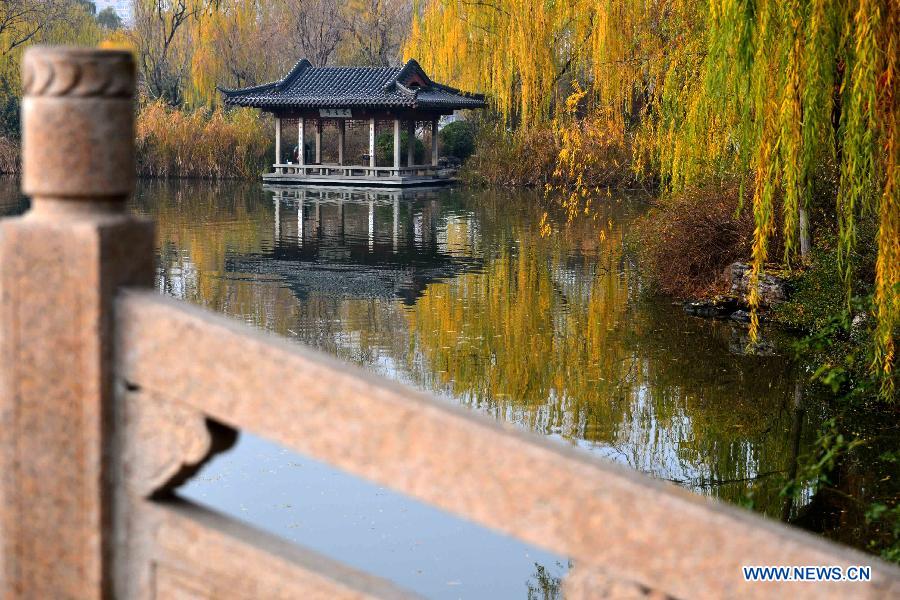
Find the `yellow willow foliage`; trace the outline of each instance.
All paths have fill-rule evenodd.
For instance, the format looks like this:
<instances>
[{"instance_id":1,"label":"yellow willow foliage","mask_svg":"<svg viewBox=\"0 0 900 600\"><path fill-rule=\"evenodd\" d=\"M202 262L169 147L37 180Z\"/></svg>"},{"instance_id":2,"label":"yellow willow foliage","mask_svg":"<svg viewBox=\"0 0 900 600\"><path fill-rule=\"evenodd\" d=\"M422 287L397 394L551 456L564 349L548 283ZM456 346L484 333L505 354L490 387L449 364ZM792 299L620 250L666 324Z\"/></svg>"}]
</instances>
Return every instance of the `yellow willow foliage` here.
<instances>
[{"instance_id":1,"label":"yellow willow foliage","mask_svg":"<svg viewBox=\"0 0 900 600\"><path fill-rule=\"evenodd\" d=\"M563 131L557 171L570 174L566 205L584 207L595 191L578 176L586 151L573 119L559 117L572 80L586 92L578 119L608 114L619 120L633 141L631 168L659 176L666 190L679 191L711 177L730 176L747 180L756 225L753 248L753 281L758 280L768 255L768 241L775 232L776 215L781 215L787 264L797 253L801 209L824 199L836 202L842 264L850 287L848 254L856 242L856 222L861 215L875 214L880 219L875 299L878 322L874 368L886 374L884 394L892 394L890 373L896 360L895 335L900 319L900 266L897 168L898 84L900 5L896 0L760 0L752 3L745 0L571 0L559 2L434 0L418 5L404 55L417 58L430 73L455 85L487 92L495 108L511 123L533 124L552 122ZM840 175L838 186L823 190L814 183L825 180L831 164L837 164ZM751 337L756 340L758 327L754 317ZM759 294L750 295L755 308Z\"/></svg>"},{"instance_id":2,"label":"yellow willow foliage","mask_svg":"<svg viewBox=\"0 0 900 600\"><path fill-rule=\"evenodd\" d=\"M189 102L194 105L216 105L220 98L216 87L224 82L236 87L254 85L279 78L281 65L260 47L261 27L272 19L279 2L265 2L258 0L220 0L215 5L194 20L191 34L193 50L191 57L189 85L186 95Z\"/></svg>"},{"instance_id":3,"label":"yellow willow foliage","mask_svg":"<svg viewBox=\"0 0 900 600\"><path fill-rule=\"evenodd\" d=\"M136 49L133 37L123 30L118 30L108 33L98 45L98 48L114 50L126 50L134 53Z\"/></svg>"},{"instance_id":4,"label":"yellow willow foliage","mask_svg":"<svg viewBox=\"0 0 900 600\"><path fill-rule=\"evenodd\" d=\"M876 297L878 350L874 366L884 374L885 395L892 394L890 373L896 357L895 327L900 320L900 138L900 94L897 89L900 84L900 35L900 12L895 7L886 20L885 28L895 34L888 37L888 44L884 49L886 60L881 82L886 96L885 101L894 115L886 121L884 134L885 180L879 211L878 251L876 265Z\"/></svg>"},{"instance_id":5,"label":"yellow willow foliage","mask_svg":"<svg viewBox=\"0 0 900 600\"><path fill-rule=\"evenodd\" d=\"M405 58L416 58L437 78L466 89L478 89L488 93L495 107L508 118L529 126L552 118L557 101L567 96L563 87L575 78L592 83L588 90L594 99L605 105L628 111L644 100L645 82L652 79L661 84L672 60L681 60L687 57L693 44L673 43L673 38L691 30L693 22L699 22L695 0L679 0L649 3L635 0L576 0L549 2L542 0L497 0L493 2L468 2L464 0L433 0L415 3L413 24L404 51Z\"/></svg>"},{"instance_id":6,"label":"yellow willow foliage","mask_svg":"<svg viewBox=\"0 0 900 600\"><path fill-rule=\"evenodd\" d=\"M799 209L812 201L813 178L832 161L839 160L840 179L836 195L841 258L849 288L850 276L847 256L857 240L855 222L861 214L878 214L880 220L875 299L878 321L874 367L883 373L884 395L891 395L900 275L896 249L900 241L897 212L896 155L898 151L895 132L900 114L895 87L900 53L896 44L900 6L889 0L861 0L849 3L832 3L821 0L795 0L760 3L756 14L748 17L744 3L734 0L715 3L711 16L704 86L696 93L712 112L738 117L721 142L733 141L736 168L749 167L755 171L753 209L756 222L752 280L756 282L767 258L767 241L774 233L773 216L780 200L787 261L795 250ZM750 301L755 308L759 295L752 291ZM834 115L840 115L836 136L833 124ZM750 332L755 337L758 325L755 318ZM688 115L687 124L697 128Z\"/></svg>"},{"instance_id":7,"label":"yellow willow foliage","mask_svg":"<svg viewBox=\"0 0 900 600\"><path fill-rule=\"evenodd\" d=\"M136 126L138 162L140 174L162 177L251 178L258 176L269 148L269 139L264 123L252 109L242 109L225 112L219 109L210 112L204 109L192 111L177 110L160 101L145 105L138 115Z\"/></svg>"},{"instance_id":8,"label":"yellow willow foliage","mask_svg":"<svg viewBox=\"0 0 900 600\"><path fill-rule=\"evenodd\" d=\"M576 82L572 93L566 100L565 109L560 117L554 120L553 128L557 133L559 148L552 182L545 186L546 193L559 195L570 221L582 214L591 214L591 202L604 191L609 195L609 188L601 189L602 182L616 181L616 175L629 171L628 158L624 153L627 147L625 131L622 121L614 116L611 109L597 109L588 117L581 119L577 118L577 112L586 94Z\"/></svg>"}]
</instances>

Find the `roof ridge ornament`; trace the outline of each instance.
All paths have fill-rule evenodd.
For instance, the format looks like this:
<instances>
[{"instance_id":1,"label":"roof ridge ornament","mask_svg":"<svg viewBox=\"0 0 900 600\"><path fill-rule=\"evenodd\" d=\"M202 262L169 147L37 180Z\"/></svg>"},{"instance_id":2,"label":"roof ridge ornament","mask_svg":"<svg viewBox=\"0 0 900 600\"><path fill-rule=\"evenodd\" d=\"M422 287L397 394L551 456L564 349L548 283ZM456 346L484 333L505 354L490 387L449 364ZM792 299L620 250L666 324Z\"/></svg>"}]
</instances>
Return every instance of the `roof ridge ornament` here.
<instances>
[{"instance_id":1,"label":"roof ridge ornament","mask_svg":"<svg viewBox=\"0 0 900 600\"><path fill-rule=\"evenodd\" d=\"M308 68L313 68L312 62L305 58L301 58L294 66L283 78L276 83L277 89L282 90L291 81Z\"/></svg>"},{"instance_id":2,"label":"roof ridge ornament","mask_svg":"<svg viewBox=\"0 0 900 600\"><path fill-rule=\"evenodd\" d=\"M414 99L418 97L419 89L412 89L404 85L398 80L392 82L388 85L394 85L399 89L405 94L414 98Z\"/></svg>"},{"instance_id":3,"label":"roof ridge ornament","mask_svg":"<svg viewBox=\"0 0 900 600\"><path fill-rule=\"evenodd\" d=\"M412 73L416 74L424 81L425 85L424 87L431 87L434 83L421 66L415 59L410 58L401 69L395 78L396 81L400 81L408 75Z\"/></svg>"}]
</instances>

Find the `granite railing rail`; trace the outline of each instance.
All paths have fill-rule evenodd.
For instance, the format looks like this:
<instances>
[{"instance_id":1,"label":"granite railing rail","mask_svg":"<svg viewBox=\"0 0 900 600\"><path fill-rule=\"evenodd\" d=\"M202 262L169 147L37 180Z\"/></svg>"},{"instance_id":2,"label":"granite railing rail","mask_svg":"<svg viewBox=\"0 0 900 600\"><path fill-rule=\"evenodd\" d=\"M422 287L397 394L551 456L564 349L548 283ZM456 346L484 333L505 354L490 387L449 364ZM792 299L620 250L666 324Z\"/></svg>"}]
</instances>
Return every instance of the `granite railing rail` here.
<instances>
[{"instance_id":1,"label":"granite railing rail","mask_svg":"<svg viewBox=\"0 0 900 600\"><path fill-rule=\"evenodd\" d=\"M0 581L5 598L279 598L410 597L390 582L358 571L176 497L173 491L212 455L229 447L242 429L264 436L296 451L504 533L571 558L574 566L564 585L568 598L631 597L900 598L899 570L875 558L627 470L528 433L496 423L298 345L153 292L153 224L128 215L123 206L133 187L133 119L134 65L128 53L79 49L38 48L27 51L23 66L23 191L33 198L29 213L0 222ZM746 583L742 565L872 565L869 583Z\"/></svg>"}]
</instances>

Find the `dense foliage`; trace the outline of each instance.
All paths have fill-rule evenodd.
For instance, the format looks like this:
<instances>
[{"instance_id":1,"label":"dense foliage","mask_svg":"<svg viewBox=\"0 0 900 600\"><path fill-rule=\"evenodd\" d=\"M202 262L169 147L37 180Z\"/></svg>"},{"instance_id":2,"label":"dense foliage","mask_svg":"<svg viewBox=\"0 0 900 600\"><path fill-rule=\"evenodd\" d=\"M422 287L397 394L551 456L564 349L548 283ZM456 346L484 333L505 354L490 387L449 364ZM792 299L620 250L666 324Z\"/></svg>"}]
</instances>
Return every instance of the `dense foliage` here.
<instances>
[{"instance_id":1,"label":"dense foliage","mask_svg":"<svg viewBox=\"0 0 900 600\"><path fill-rule=\"evenodd\" d=\"M740 181L739 203L751 206L754 223L752 261L756 278L768 261L780 258L789 265L811 256L809 212L829 206L848 295L855 276L848 259L859 237L859 220L875 214L878 222L873 276L876 349L871 367L885 375L883 394L890 394L900 310L900 155L897 76L900 65L900 7L894 0L720 0L665 0L643 4L625 0L494 0L487 2L439 0L137 0L133 23L125 29L108 13L97 14L88 0L0 0L0 103L1 147L15 147L18 64L23 48L32 43L98 44L133 49L139 62L143 108L158 100L189 111L217 104L216 86L247 86L277 79L302 55L319 64L394 64L403 56L417 58L434 77L457 86L486 92L501 120L481 130L486 141L472 162L490 183L516 182L550 185L572 215L586 213L610 185L627 183L638 173L675 194L717 180ZM223 169L174 158L150 169L157 174L187 167L212 174ZM444 135L452 154L467 154L464 137L450 136ZM770 243L778 232L784 241L777 257ZM171 151L158 147L150 156L171 157ZM233 172L249 170L248 164L237 164ZM196 152L184 147L179 157Z\"/></svg>"},{"instance_id":2,"label":"dense foliage","mask_svg":"<svg viewBox=\"0 0 900 600\"><path fill-rule=\"evenodd\" d=\"M394 145L393 133L382 133L377 136L376 141L376 158L378 164L384 164L393 165ZM420 165L424 163L425 159L425 147L420 139L416 138L413 149L414 157L414 164ZM401 165L405 165L408 149L408 141L409 137L407 132L403 131L400 135L400 149Z\"/></svg>"},{"instance_id":3,"label":"dense foliage","mask_svg":"<svg viewBox=\"0 0 900 600\"><path fill-rule=\"evenodd\" d=\"M586 160L578 142L587 120L567 118L601 115L613 118L633 140L632 169L659 176L667 190L678 191L712 178L730 176L744 182L754 218L753 275L757 279L768 259L779 213L784 243L783 258L790 264L808 241L806 210L815 197L834 205L846 283L852 282L847 256L856 242L859 216L875 212L879 219L877 264L874 279L877 347L871 367L884 374L885 395L892 394L890 373L896 358L895 341L900 315L900 150L897 131L900 115L897 80L900 62L900 5L891 0L855 0L840 3L821 0L724 0L717 2L686 0L646 3L612 0L458 2L454 0L434 0L418 4L406 54L418 57L429 72L460 87L486 90L509 124L527 129L548 122L556 123L563 141L559 157L560 168L574 174L575 185ZM818 176L832 164L837 165L838 181L816 195ZM566 203L589 201L590 186L566 197ZM756 286L751 286L751 303L757 304Z\"/></svg>"},{"instance_id":4,"label":"dense foliage","mask_svg":"<svg viewBox=\"0 0 900 600\"><path fill-rule=\"evenodd\" d=\"M474 151L475 147L475 131L474 126L471 122L463 120L457 120L446 125L439 133L439 139L444 155L453 157L462 160L468 159Z\"/></svg>"},{"instance_id":5,"label":"dense foliage","mask_svg":"<svg viewBox=\"0 0 900 600\"><path fill-rule=\"evenodd\" d=\"M642 263L654 290L678 298L693 298L728 293L731 284L722 274L730 263L743 260L749 255L754 225L752 216L746 211L737 212L738 192L735 185L723 185L715 182L661 198L641 219L637 232Z\"/></svg>"},{"instance_id":6,"label":"dense foliage","mask_svg":"<svg viewBox=\"0 0 900 600\"><path fill-rule=\"evenodd\" d=\"M35 43L55 44L94 45L100 40L100 28L94 17L94 4L85 0L0 0L0 173L18 173L19 114L18 99L21 92L19 63L25 48Z\"/></svg>"}]
</instances>

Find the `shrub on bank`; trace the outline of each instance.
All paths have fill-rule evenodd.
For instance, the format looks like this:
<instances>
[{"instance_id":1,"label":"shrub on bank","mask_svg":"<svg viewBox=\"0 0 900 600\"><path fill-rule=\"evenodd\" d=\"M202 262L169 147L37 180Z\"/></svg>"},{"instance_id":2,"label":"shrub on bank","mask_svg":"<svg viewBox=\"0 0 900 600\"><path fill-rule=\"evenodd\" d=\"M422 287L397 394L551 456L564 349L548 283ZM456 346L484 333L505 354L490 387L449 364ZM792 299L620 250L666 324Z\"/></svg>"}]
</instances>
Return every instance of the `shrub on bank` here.
<instances>
[{"instance_id":1,"label":"shrub on bank","mask_svg":"<svg viewBox=\"0 0 900 600\"><path fill-rule=\"evenodd\" d=\"M376 141L376 156L377 164L382 165L393 165L393 159L394 141L392 133L382 133L377 136ZM414 164L419 165L424 163L425 159L425 147L421 139L415 138L414 146L413 150L414 154ZM401 165L406 165L406 161L408 149L408 133L404 131L400 137L400 149Z\"/></svg>"},{"instance_id":2,"label":"shrub on bank","mask_svg":"<svg viewBox=\"0 0 900 600\"><path fill-rule=\"evenodd\" d=\"M232 178L254 179L261 173L271 153L271 141L264 122L253 109L238 109L229 111L200 109L192 111L175 109L162 102L146 104L139 112L136 124L136 146L138 174L142 176L161 177L189 177L215 179Z\"/></svg>"},{"instance_id":3,"label":"shrub on bank","mask_svg":"<svg viewBox=\"0 0 900 600\"><path fill-rule=\"evenodd\" d=\"M838 240L836 232L822 228L816 230L811 257L806 266L792 272L789 281L792 292L788 301L774 308L772 317L774 321L789 328L807 332L821 331L837 315L843 314L848 308L847 286L838 256ZM854 293L860 297L867 297L873 293L874 272L877 253L877 233L878 225L873 214L860 219L857 230L857 244L847 257L853 279L852 284ZM857 310L850 318L859 317L857 325L866 320L865 311Z\"/></svg>"},{"instance_id":4,"label":"shrub on bank","mask_svg":"<svg viewBox=\"0 0 900 600\"><path fill-rule=\"evenodd\" d=\"M562 190L578 188L592 190L632 186L636 181L629 138L618 125L603 117L574 120L565 124L551 123L510 131L503 124L488 120L479 124L476 130L475 151L465 164L462 175L470 183L489 186L542 187L549 186ZM572 153L572 140L577 140L577 153Z\"/></svg>"},{"instance_id":5,"label":"shrub on bank","mask_svg":"<svg viewBox=\"0 0 900 600\"><path fill-rule=\"evenodd\" d=\"M443 155L456 158L463 162L468 159L474 151L475 147L475 127L472 122L465 120L457 120L446 125L439 133L439 139L441 148Z\"/></svg>"},{"instance_id":6,"label":"shrub on bank","mask_svg":"<svg viewBox=\"0 0 900 600\"><path fill-rule=\"evenodd\" d=\"M754 222L750 207L739 210L739 185L732 183L713 183L705 186L692 188L680 194L661 197L635 227L644 274L656 292L679 298L691 298L712 295L727 291L722 273L728 264L750 258ZM778 256L780 251L774 247L769 255Z\"/></svg>"},{"instance_id":7,"label":"shrub on bank","mask_svg":"<svg viewBox=\"0 0 900 600\"><path fill-rule=\"evenodd\" d=\"M555 167L558 148L555 133L548 127L511 132L498 124L489 123L480 125L477 135L475 152L464 165L460 176L469 183L487 186L504 186L543 187L549 180Z\"/></svg>"}]
</instances>

